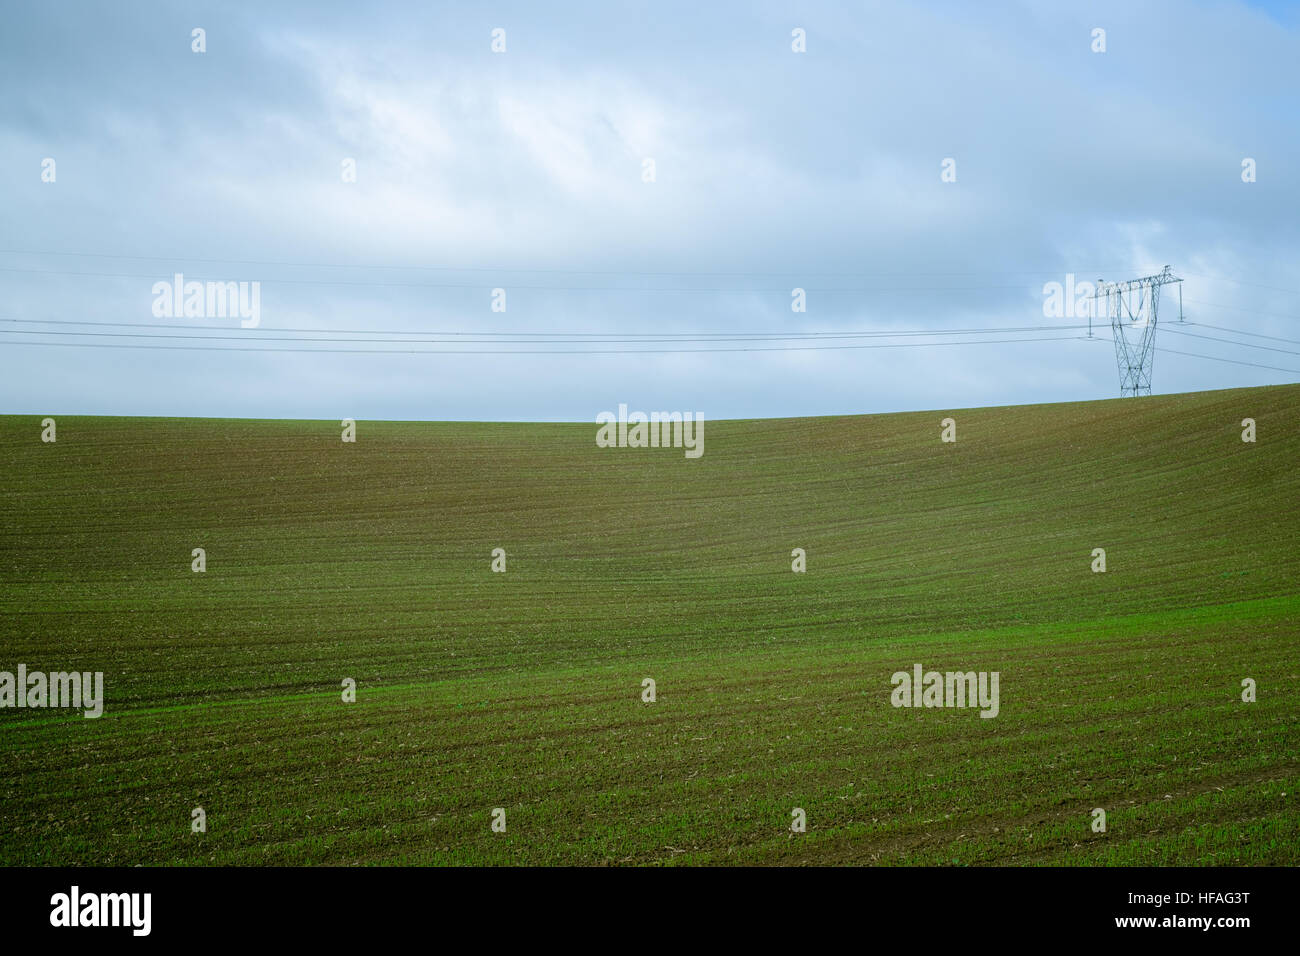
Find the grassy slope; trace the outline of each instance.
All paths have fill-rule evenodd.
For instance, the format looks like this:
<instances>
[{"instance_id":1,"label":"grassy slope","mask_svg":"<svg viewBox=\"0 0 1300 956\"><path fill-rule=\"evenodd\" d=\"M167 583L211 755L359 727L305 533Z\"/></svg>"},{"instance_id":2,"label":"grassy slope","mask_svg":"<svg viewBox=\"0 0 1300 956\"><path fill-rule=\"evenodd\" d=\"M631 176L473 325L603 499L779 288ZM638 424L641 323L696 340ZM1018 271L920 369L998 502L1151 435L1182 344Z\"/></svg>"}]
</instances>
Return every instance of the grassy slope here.
<instances>
[{"instance_id":1,"label":"grassy slope","mask_svg":"<svg viewBox=\"0 0 1300 956\"><path fill-rule=\"evenodd\" d=\"M939 443L939 413L706 424L703 459L670 450L596 449L594 425L360 423L356 445L340 443L337 422L59 418L57 444L40 443L38 417L0 417L0 668L104 670L109 704L97 722L62 711L0 710L0 863L697 862L1300 863L1297 676L1300 385L1120 401L958 411L958 443ZM1001 671L1001 715L891 708L889 675L920 661L928 668ZM793 806L808 811L808 834L787 832ZM208 810L209 833L189 833L193 806ZM1090 808L1108 809L1108 832L1089 832ZM1259 703L1240 703L1240 679L1258 680ZM1241 418L1258 420L1258 444L1240 442ZM491 548L507 549L508 573L489 572ZM808 573L790 573L791 548L807 549ZM506 807L508 833L490 832L489 811ZM1092 548L1107 549L1108 573L1089 572ZM207 548L208 572L190 572L191 548ZM339 701L342 678L358 680L358 703ZM641 678L658 681L658 703L640 702Z\"/></svg>"}]
</instances>

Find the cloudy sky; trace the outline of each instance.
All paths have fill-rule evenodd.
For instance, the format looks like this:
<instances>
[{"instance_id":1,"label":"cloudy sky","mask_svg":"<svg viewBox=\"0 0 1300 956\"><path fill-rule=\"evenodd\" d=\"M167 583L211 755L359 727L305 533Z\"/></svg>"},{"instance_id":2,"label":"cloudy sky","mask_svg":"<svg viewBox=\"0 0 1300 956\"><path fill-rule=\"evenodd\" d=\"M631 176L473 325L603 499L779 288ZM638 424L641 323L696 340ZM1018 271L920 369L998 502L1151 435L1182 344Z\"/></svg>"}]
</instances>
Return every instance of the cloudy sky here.
<instances>
[{"instance_id":1,"label":"cloudy sky","mask_svg":"<svg viewBox=\"0 0 1300 956\"><path fill-rule=\"evenodd\" d=\"M1112 345L1075 327L1087 319L1044 316L1044 283L1146 276L1169 264L1183 277L1184 312L1200 326L1177 326L1177 286L1163 297L1153 390L1169 392L1300 381L1300 171L1300 17L1284 3L655 3L636 4L26 3L8 9L0 46L0 413L591 421L603 409L685 410L722 418L853 413L1106 398L1119 393ZM154 285L179 273L188 281L259 282L259 327L244 329L237 317L157 316ZM792 311L792 289L805 289L806 312ZM1243 160L1254 159L1255 182L1243 182Z\"/></svg>"}]
</instances>

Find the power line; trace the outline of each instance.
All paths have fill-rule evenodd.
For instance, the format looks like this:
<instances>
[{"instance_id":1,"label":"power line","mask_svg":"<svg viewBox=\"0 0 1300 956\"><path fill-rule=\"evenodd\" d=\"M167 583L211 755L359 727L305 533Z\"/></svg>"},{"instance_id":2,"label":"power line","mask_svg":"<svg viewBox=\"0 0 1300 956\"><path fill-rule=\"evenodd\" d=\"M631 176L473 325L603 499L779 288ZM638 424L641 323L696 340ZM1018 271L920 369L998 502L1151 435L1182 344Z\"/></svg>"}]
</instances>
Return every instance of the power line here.
<instances>
[{"instance_id":1,"label":"power line","mask_svg":"<svg viewBox=\"0 0 1300 956\"><path fill-rule=\"evenodd\" d=\"M671 333L568 332L400 330L259 327L240 330L246 334L233 336L192 335L196 332L222 332L224 327L198 327L187 331L186 335L151 336L137 333L116 333L121 337L204 338L246 338L250 335L275 341L274 336L262 336L265 332L328 333L339 335L463 336L493 338L521 336L520 341L538 341L540 337L554 337L563 342L579 336L578 341L668 341L815 340L861 338L888 338L942 335L995 334L1075 330L1085 328L1084 324L1064 325L947 329L847 332L817 331L784 333L766 332L693 332ZM0 318L0 322L30 324L47 324L118 328L178 329L175 323L132 323ZM7 329L8 334L55 335L109 335L114 334L93 332ZM343 339L334 341L420 341L409 339L390 340Z\"/></svg>"},{"instance_id":2,"label":"power line","mask_svg":"<svg viewBox=\"0 0 1300 956\"><path fill-rule=\"evenodd\" d=\"M1300 375L1300 369L1290 369L1212 356L1169 349L1157 346L1154 350L1162 352L1238 365L1285 372ZM1098 341L1110 342L1114 340L1100 336L1093 340Z\"/></svg>"},{"instance_id":3,"label":"power line","mask_svg":"<svg viewBox=\"0 0 1300 956\"><path fill-rule=\"evenodd\" d=\"M1198 322L1190 322L1186 324L1228 332L1235 334L1291 343L1292 344L1300 344L1300 340L1285 338L1250 332Z\"/></svg>"},{"instance_id":4,"label":"power line","mask_svg":"<svg viewBox=\"0 0 1300 956\"><path fill-rule=\"evenodd\" d=\"M359 354L645 354L784 351L820 351L1068 341L1077 336L1026 337L854 345L822 343L863 339L995 335L1078 330L1084 325L861 331L656 332L397 330L257 328L226 335L221 327L199 327L178 331L174 324L2 318L16 324L76 326L78 331L5 328L10 335L213 341L301 342L343 346L355 344L436 345L525 344L529 349L289 348L263 346L159 345L17 340L2 340L0 344L74 347L214 351L329 352ZM963 272L860 271L856 272L774 272L583 270L548 268L510 268L433 265L332 263L0 249L0 254L179 263L195 263L345 270L398 270L424 272L493 274L500 286L518 290L605 293L788 294L787 288L674 287L637 285L517 285L503 280L510 275L664 278L905 278L963 277L992 275L1025 276L1058 274L1060 269ZM271 278L256 279L269 284L350 286L390 288L485 289L486 282L415 282L320 278ZM945 286L804 288L814 294L974 292L1024 289L1022 285ZM0 272L35 275L159 280L158 274L0 267ZM1199 334L1166 325L1170 332L1214 342L1294 355L1299 351ZM1297 370L1158 347L1160 352L1295 374ZM1299 340L1197 322L1187 324L1245 337L1300 345ZM1185 273L1202 278L1298 295L1300 291L1209 274ZM1190 303L1218 309L1295 319L1299 316L1245 309L1188 299ZM627 348L678 344L707 345L746 343L743 347L674 348ZM93 331L102 327L118 329L166 329L166 334ZM533 348L542 345L579 345L574 349ZM190 275L192 282L229 281ZM769 347L751 346L751 342L788 343ZM339 336L402 336L398 338L343 338ZM587 346L616 343L617 348L597 349Z\"/></svg>"},{"instance_id":5,"label":"power line","mask_svg":"<svg viewBox=\"0 0 1300 956\"><path fill-rule=\"evenodd\" d=\"M763 347L691 349L676 348L658 349L611 349L547 350L525 349L512 350L414 349L359 349L262 347L122 344L98 342L66 342L0 341L4 345L14 345L155 350L180 350L222 352L287 352L310 353L488 355L527 354L542 355L707 353L712 352L773 352L818 351L935 347L1082 340L1083 336L1055 336L1051 337L983 340L967 340L955 342L920 342L849 345Z\"/></svg>"},{"instance_id":6,"label":"power line","mask_svg":"<svg viewBox=\"0 0 1300 956\"><path fill-rule=\"evenodd\" d=\"M1281 371L1300 375L1300 370L1272 366L1236 360L1179 351L1161 347L1157 347L1157 351L1185 356L1205 359L1227 363L1271 370Z\"/></svg>"},{"instance_id":7,"label":"power line","mask_svg":"<svg viewBox=\"0 0 1300 956\"><path fill-rule=\"evenodd\" d=\"M514 290L547 291L682 293L739 294L790 294L791 288L740 288L694 287L527 285L507 283L502 287ZM302 279L260 276L252 279L239 280L273 284L349 286L391 288L486 289L491 287L483 283L453 283L362 281L333 279ZM1024 285L884 287L880 288L858 287L804 287L805 292L820 294L903 292L968 292L977 291L1024 290ZM123 273L25 269L13 267L0 267L0 271L19 274L103 278L130 278L163 281L157 273ZM228 282L237 280L199 275L189 275L187 280L199 282Z\"/></svg>"},{"instance_id":8,"label":"power line","mask_svg":"<svg viewBox=\"0 0 1300 956\"><path fill-rule=\"evenodd\" d=\"M1271 346L1259 345L1253 343L1239 342L1212 336L1207 336L1168 327L1166 331L1176 334L1243 347L1279 352L1287 354L1300 355L1300 351L1279 348Z\"/></svg>"},{"instance_id":9,"label":"power line","mask_svg":"<svg viewBox=\"0 0 1300 956\"><path fill-rule=\"evenodd\" d=\"M260 341L317 342L336 344L481 344L473 339L492 337L490 344L590 344L653 345L680 342L698 344L755 341L830 341L865 338L897 338L1078 330L1084 325L1061 325L989 328L852 332L736 333L718 332L694 333L514 332L469 332L438 330L363 330L263 328L240 330L242 334L220 335L195 334L223 330L208 328L162 334L114 332L9 329L7 334L144 339L174 339L196 341L245 341L252 335ZM373 349L176 346L82 342L0 341L7 345L47 345L52 346L223 351L316 352L360 354L651 354L760 351L828 351L850 349L1072 341L1079 336L1040 337L946 342L889 343L863 346L844 345L685 349L671 348L465 350L461 349ZM177 329L174 324L98 322L65 320L0 318L7 323L72 325L87 327ZM1168 328L1169 332L1229 344L1291 354L1297 351L1245 343ZM1287 372L1294 370L1161 348L1163 352ZM1236 334L1251 335L1300 345L1299 341L1200 323L1187 323ZM331 337L267 336L266 332L332 333ZM332 335L364 335L368 334L408 336L404 338L337 338ZM468 336L472 339L410 338L419 335L444 336Z\"/></svg>"},{"instance_id":10,"label":"power line","mask_svg":"<svg viewBox=\"0 0 1300 956\"><path fill-rule=\"evenodd\" d=\"M459 342L470 344L606 344L610 343L629 344L662 344L674 342L688 342L693 343L749 341L785 341L791 338L786 336L734 337L710 339L669 337L649 340L585 339L576 341L569 339L495 339L485 343L460 339L434 338L399 339L389 338L361 338L343 339L332 337L259 336L260 341L314 342L337 343L449 344ZM194 341L247 341L247 335L210 335L139 333L85 332L46 330L6 330L7 334L46 335L150 339L174 339ZM829 337L830 339L872 337L880 337L869 333ZM809 341L794 336L794 341ZM826 337L814 341L827 341Z\"/></svg>"}]
</instances>

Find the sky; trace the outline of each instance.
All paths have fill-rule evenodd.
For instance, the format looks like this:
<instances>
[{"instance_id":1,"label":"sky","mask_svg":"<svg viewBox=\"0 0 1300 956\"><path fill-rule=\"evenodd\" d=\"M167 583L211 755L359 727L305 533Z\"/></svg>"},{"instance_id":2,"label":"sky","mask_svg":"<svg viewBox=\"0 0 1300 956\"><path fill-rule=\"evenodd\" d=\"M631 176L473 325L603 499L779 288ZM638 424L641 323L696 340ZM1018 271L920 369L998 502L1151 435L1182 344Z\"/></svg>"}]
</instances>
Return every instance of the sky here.
<instances>
[{"instance_id":1,"label":"sky","mask_svg":"<svg viewBox=\"0 0 1300 956\"><path fill-rule=\"evenodd\" d=\"M1154 393L1300 382L1300 16L1284 3L656 3L53 3L12 5L0 43L0 413L447 420L588 421L612 409L692 411L711 419L848 414L1113 398L1120 390L1108 323L1089 341L1084 317L1044 315L1045 283L1137 278L1173 266L1191 325L1177 325L1178 285L1163 289L1153 371ZM159 315L156 282L259 283L256 328L231 315Z\"/></svg>"}]
</instances>

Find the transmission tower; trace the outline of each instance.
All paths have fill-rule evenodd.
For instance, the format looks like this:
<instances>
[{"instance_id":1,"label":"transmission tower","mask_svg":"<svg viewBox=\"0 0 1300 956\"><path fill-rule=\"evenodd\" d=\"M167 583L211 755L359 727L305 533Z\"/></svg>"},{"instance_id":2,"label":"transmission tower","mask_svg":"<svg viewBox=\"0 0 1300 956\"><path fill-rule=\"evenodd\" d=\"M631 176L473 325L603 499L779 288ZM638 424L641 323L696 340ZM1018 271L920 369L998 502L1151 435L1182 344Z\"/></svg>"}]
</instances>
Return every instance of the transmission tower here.
<instances>
[{"instance_id":1,"label":"transmission tower","mask_svg":"<svg viewBox=\"0 0 1300 956\"><path fill-rule=\"evenodd\" d=\"M1111 284L1099 279L1094 297L1094 309L1089 324L1090 337L1092 317L1110 321L1119 374L1121 396L1151 395L1151 381L1160 292L1161 286L1172 283L1181 283L1182 279L1173 274L1171 266L1166 265L1160 274ZM1179 291L1181 320L1181 285Z\"/></svg>"}]
</instances>

